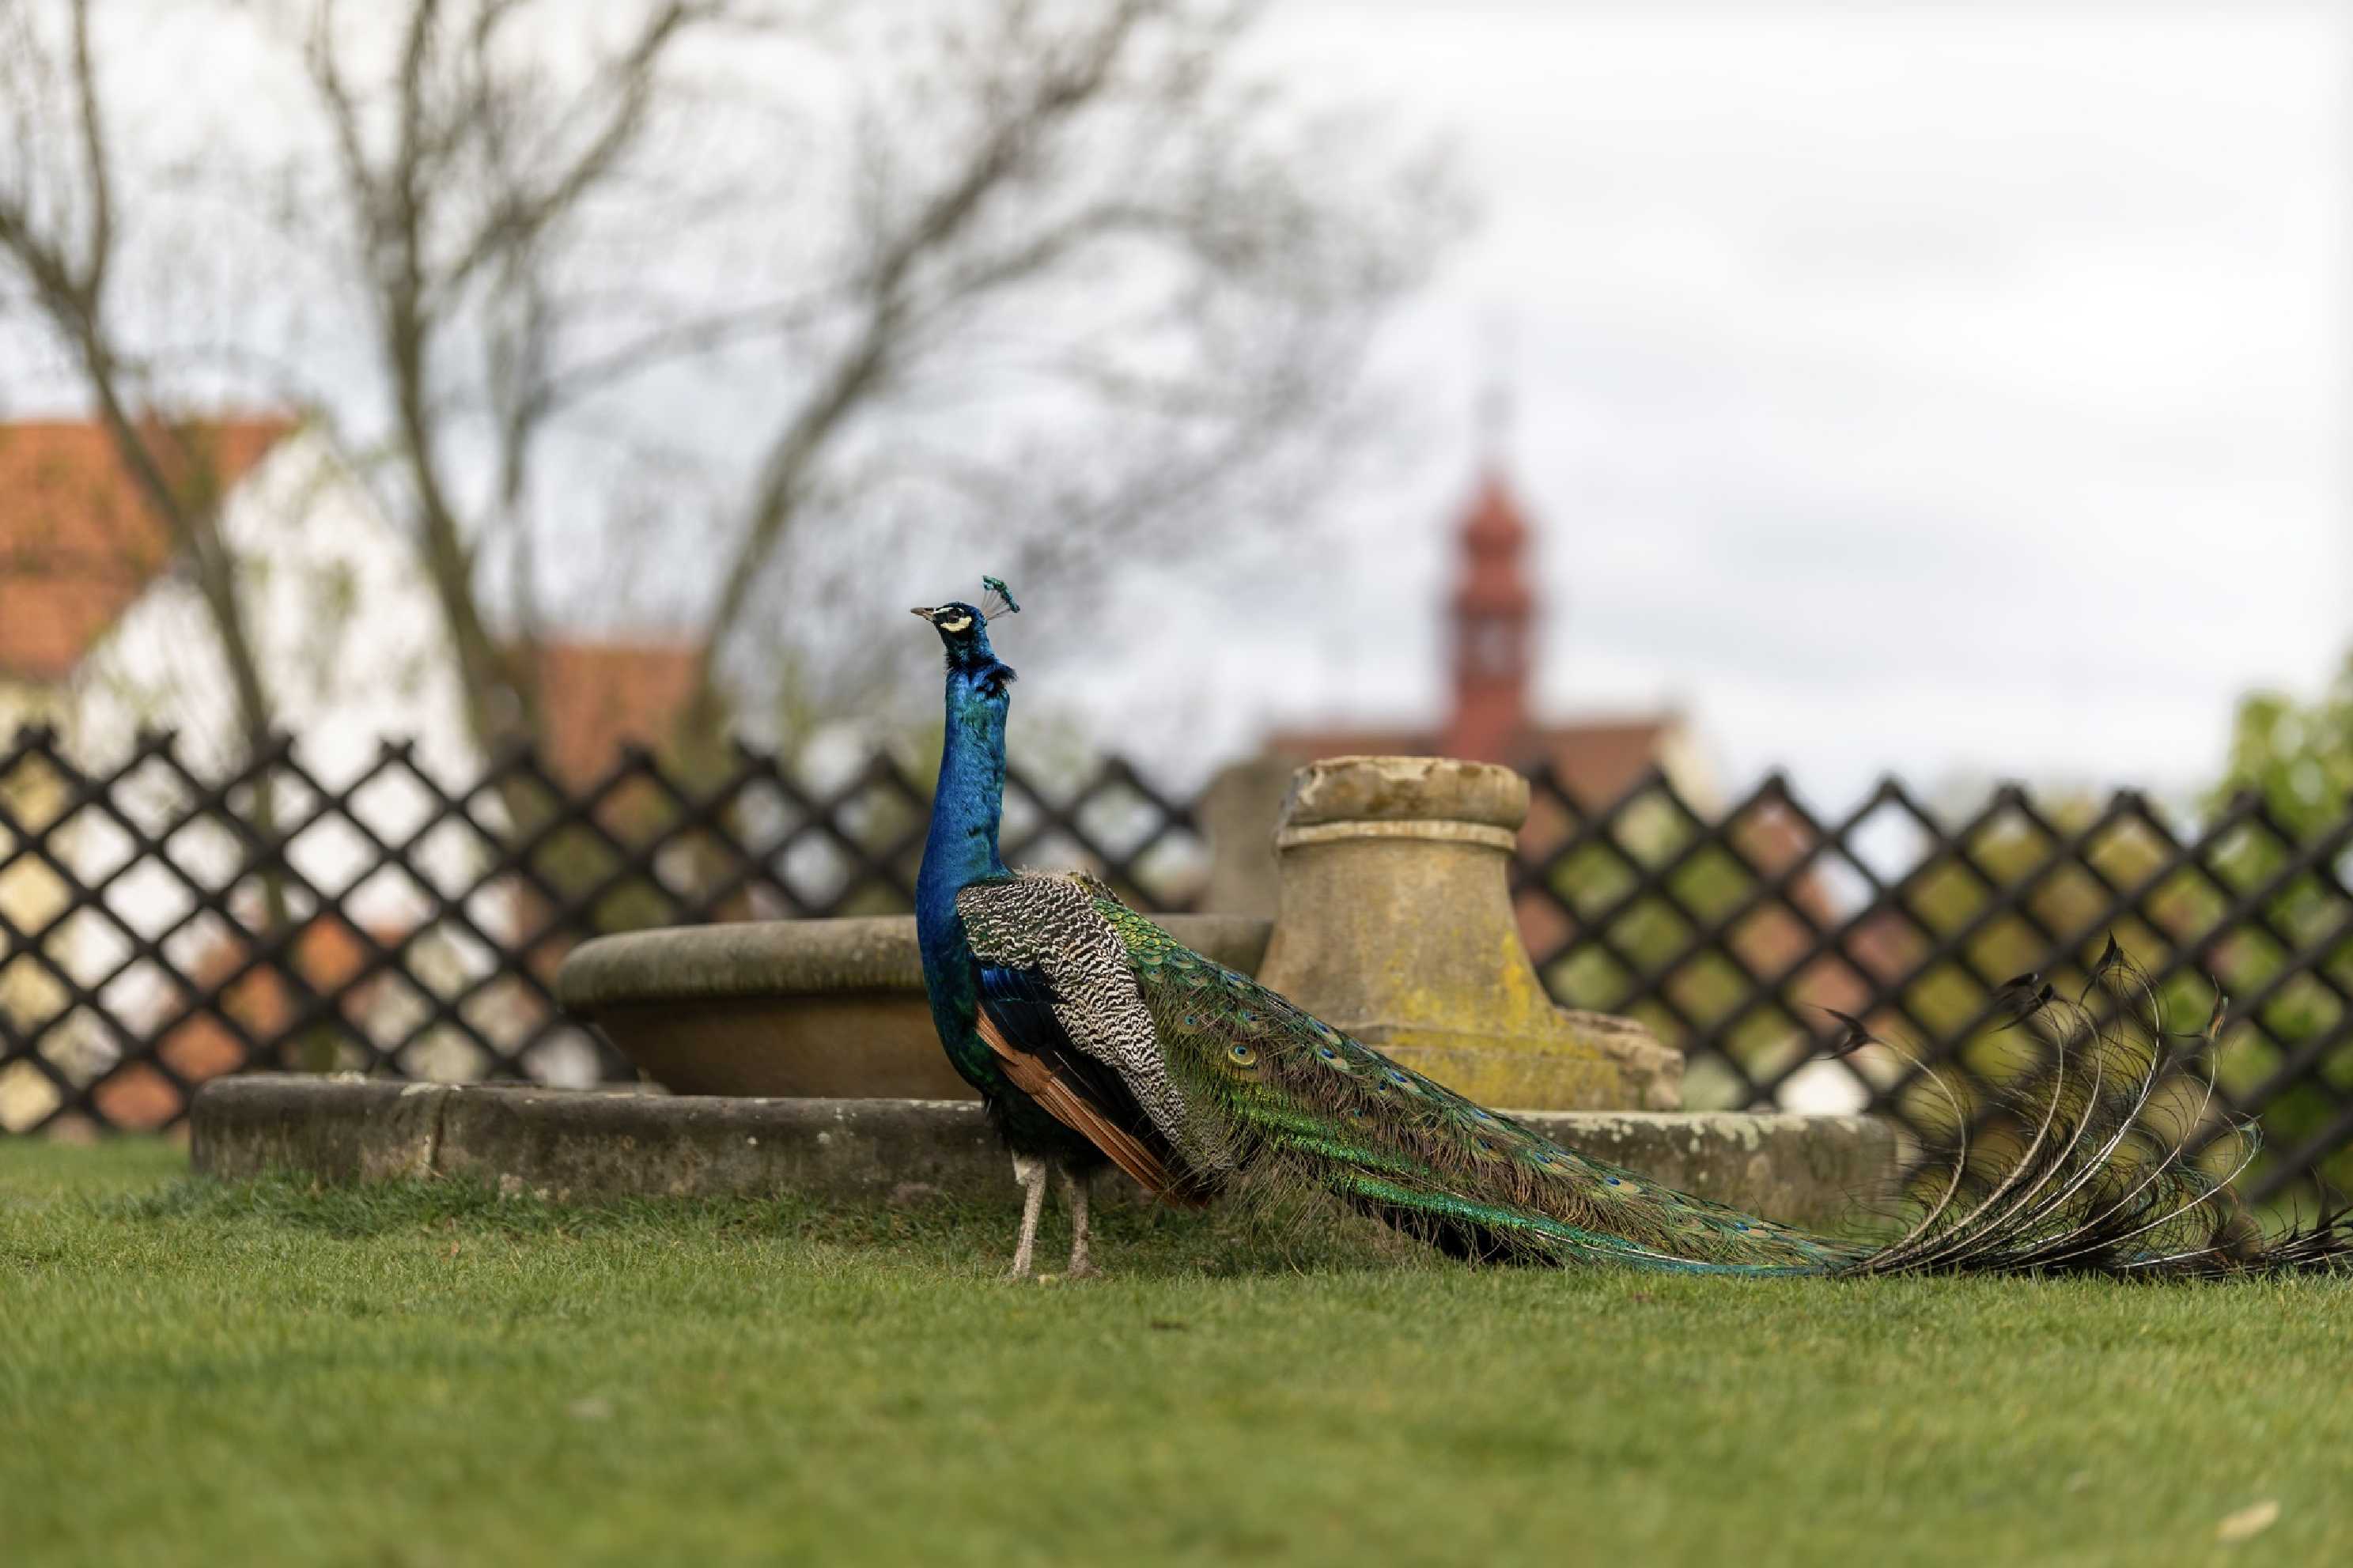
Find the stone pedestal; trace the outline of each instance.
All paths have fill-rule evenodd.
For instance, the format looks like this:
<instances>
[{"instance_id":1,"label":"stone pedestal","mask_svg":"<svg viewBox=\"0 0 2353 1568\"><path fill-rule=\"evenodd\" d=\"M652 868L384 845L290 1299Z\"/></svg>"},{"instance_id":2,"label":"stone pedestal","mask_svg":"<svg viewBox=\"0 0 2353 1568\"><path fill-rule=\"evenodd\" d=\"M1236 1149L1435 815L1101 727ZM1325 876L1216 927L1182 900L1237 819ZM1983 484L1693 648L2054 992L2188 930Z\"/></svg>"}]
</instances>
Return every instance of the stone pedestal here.
<instances>
[{"instance_id":1,"label":"stone pedestal","mask_svg":"<svg viewBox=\"0 0 2353 1568\"><path fill-rule=\"evenodd\" d=\"M1547 996L1521 942L1508 893L1508 868L1529 801L1525 780L1506 767L1429 757L1355 757L1323 761L1298 771L1275 838L1280 868L1279 913L1258 979L1324 1020L1487 1106L1533 1110L1678 1109L1682 1058L1632 1021L1560 1008Z\"/></svg>"}]
</instances>

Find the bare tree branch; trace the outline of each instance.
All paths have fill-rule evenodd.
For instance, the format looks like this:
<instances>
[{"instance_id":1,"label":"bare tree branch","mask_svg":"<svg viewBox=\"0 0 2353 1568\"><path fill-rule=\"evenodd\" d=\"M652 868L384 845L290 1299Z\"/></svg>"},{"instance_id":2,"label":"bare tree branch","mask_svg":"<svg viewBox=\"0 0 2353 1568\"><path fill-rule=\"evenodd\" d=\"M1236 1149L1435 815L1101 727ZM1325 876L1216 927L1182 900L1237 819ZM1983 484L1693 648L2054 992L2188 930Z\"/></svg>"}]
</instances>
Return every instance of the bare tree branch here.
<instances>
[{"instance_id":1,"label":"bare tree branch","mask_svg":"<svg viewBox=\"0 0 2353 1568\"><path fill-rule=\"evenodd\" d=\"M90 209L83 288L94 298L102 289L112 253L112 206L109 155L102 125L96 76L90 46L88 0L75 0L72 9L72 37L75 87L81 109L79 117Z\"/></svg>"},{"instance_id":2,"label":"bare tree branch","mask_svg":"<svg viewBox=\"0 0 2353 1568\"><path fill-rule=\"evenodd\" d=\"M569 164L554 172L543 188L533 188L528 174L517 174L471 245L448 268L442 286L455 289L500 256L526 249L548 226L568 215L587 193L608 177L641 131L652 100L658 63L663 52L682 30L699 20L714 20L727 14L723 5L672 0L656 12L624 56L606 66L602 86L581 98L589 112L603 111L604 121ZM477 32L475 53L482 110L496 103L493 68L488 67L489 29ZM480 125L485 134L496 134L498 116L483 111Z\"/></svg>"},{"instance_id":3,"label":"bare tree branch","mask_svg":"<svg viewBox=\"0 0 2353 1568\"><path fill-rule=\"evenodd\" d=\"M826 539L871 514L843 505L841 475L860 426L887 421L902 484L945 482L972 516L992 518L993 559L1049 565L1062 580L1106 569L1146 536L1195 540L1254 475L1274 483L1279 457L1328 462L1336 453L1371 321L1421 273L1455 206L1442 178L1395 164L1363 195L1324 175L1363 161L1340 139L1315 142L1237 72L1234 49L1257 6L1139 0L1113 10L1001 0L975 28L943 27L940 67L903 100L860 115L862 184L850 208L865 257L845 331L831 341L771 439L736 527L704 634L703 686L689 724L707 744L719 727L718 679L752 612L789 577L808 582ZM918 433L935 398L987 406L1011 383L1050 405L1096 412L1067 443L996 455L955 452ZM949 174L912 202L896 199L900 172L931 163Z\"/></svg>"},{"instance_id":4,"label":"bare tree branch","mask_svg":"<svg viewBox=\"0 0 2353 1568\"><path fill-rule=\"evenodd\" d=\"M371 147L365 101L345 57L351 43L330 0L315 12L304 54L332 140L374 327L374 348L393 411L405 513L415 527L420 561L441 605L477 740L492 750L537 737L539 701L528 642L536 621L525 513L537 434L565 401L555 382L548 237L617 173L643 135L665 58L691 28L730 14L722 0L666 0L544 131L519 145L516 134L536 116L532 89L503 36L527 8L514 0L481 0L454 42L450 9L439 0L409 0L387 91L394 131L385 148ZM466 351L477 353L491 413L494 474L484 513L462 504L438 359ZM481 548L496 536L508 541L512 581L503 637L485 605ZM616 362L603 374L617 381L626 367Z\"/></svg>"},{"instance_id":5,"label":"bare tree branch","mask_svg":"<svg viewBox=\"0 0 2353 1568\"><path fill-rule=\"evenodd\" d=\"M1100 93L1149 6L1141 0L1124 0L1074 43L1067 61L1047 61L1025 93L993 94L995 119L961 168L897 230L874 236L872 266L863 287L865 314L862 328L808 398L771 440L748 506L740 545L704 632L695 692L685 721L689 733L708 745L723 721L718 664L765 571L770 566L806 496L809 471L830 435L886 376L910 323L909 279L921 263L960 236L989 199L1037 155L1046 136Z\"/></svg>"},{"instance_id":6,"label":"bare tree branch","mask_svg":"<svg viewBox=\"0 0 2353 1568\"><path fill-rule=\"evenodd\" d=\"M44 226L37 191L40 178L29 165L39 146L31 137L19 142L16 154L25 161L13 196L0 196L0 262L11 263L27 283L46 326L65 349L125 468L190 574L209 614L234 689L242 737L249 752L260 750L272 731L274 712L237 584L237 562L216 527L223 488L214 452L171 410L148 406L136 391L131 360L112 332L106 289L116 254L112 162L99 76L90 37L89 0L69 0L67 26L69 65L63 74L78 149L74 168L53 167L48 214L60 224L72 207L76 182L83 217L79 260L62 226ZM46 75L47 64L32 21L19 15L12 79L22 91L28 75ZM40 106L18 105L19 122L37 119Z\"/></svg>"}]
</instances>

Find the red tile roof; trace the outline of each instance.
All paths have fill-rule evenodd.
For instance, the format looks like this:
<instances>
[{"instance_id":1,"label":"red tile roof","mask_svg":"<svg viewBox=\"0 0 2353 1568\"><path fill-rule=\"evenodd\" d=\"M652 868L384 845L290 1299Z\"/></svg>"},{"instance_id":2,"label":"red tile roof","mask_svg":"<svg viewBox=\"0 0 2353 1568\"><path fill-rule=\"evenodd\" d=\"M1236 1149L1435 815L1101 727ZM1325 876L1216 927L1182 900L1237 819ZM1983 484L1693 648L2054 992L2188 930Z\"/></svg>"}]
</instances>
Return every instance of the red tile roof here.
<instances>
[{"instance_id":1,"label":"red tile roof","mask_svg":"<svg viewBox=\"0 0 2353 1568\"><path fill-rule=\"evenodd\" d=\"M47 684L65 679L124 611L171 563L173 541L147 506L104 426L90 420L0 423L0 675ZM295 426L282 417L230 420L193 426L216 468L211 479L226 494Z\"/></svg>"},{"instance_id":2,"label":"red tile roof","mask_svg":"<svg viewBox=\"0 0 2353 1568\"><path fill-rule=\"evenodd\" d=\"M608 770L625 743L658 747L670 740L679 714L691 695L699 649L689 643L566 640L541 643L536 651L547 763L560 779L575 785L586 784Z\"/></svg>"}]
</instances>

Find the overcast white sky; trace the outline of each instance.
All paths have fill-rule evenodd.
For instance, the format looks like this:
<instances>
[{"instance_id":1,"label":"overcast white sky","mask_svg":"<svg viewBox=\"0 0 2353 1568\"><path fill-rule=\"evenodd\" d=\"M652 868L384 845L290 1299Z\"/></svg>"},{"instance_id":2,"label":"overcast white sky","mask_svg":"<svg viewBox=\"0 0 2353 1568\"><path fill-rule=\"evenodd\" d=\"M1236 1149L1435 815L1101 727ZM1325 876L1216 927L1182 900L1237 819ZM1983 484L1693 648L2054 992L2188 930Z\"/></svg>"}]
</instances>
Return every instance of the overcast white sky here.
<instances>
[{"instance_id":1,"label":"overcast white sky","mask_svg":"<svg viewBox=\"0 0 2353 1568\"><path fill-rule=\"evenodd\" d=\"M1473 472L1472 394L1499 338L1518 403L1508 466L1543 531L1542 583L1553 605L1541 689L1555 712L1680 704L1730 784L1783 763L1826 805L1844 805L1882 768L1929 782L1973 773L2194 788L2213 772L2235 694L2261 682L2314 688L2353 638L2347 478L2352 24L2339 4L1746 5L1293 1L1266 40L1269 57L1324 90L1390 100L1408 121L1452 132L1486 219L1388 351L1390 373L1438 395L1411 482L1349 519L1354 558L1242 591L1219 583L1193 721L1222 748L1284 717L1430 714L1442 700L1446 526ZM1088 687L1100 733L1148 751L1177 727L1136 720L1131 670L1106 669Z\"/></svg>"},{"instance_id":2,"label":"overcast white sky","mask_svg":"<svg viewBox=\"0 0 2353 1568\"><path fill-rule=\"evenodd\" d=\"M1515 390L1507 468L1543 531L1544 704L1556 714L1679 705L1729 785L1784 764L1825 807L1845 805L1884 768L1929 784L1961 774L2193 789L2213 774L2235 696L2261 683L2314 689L2353 639L2347 448L2353 375L2353 0L1797 3L1793 0L1279 0L1258 57L1313 97L1388 104L1402 128L1451 136L1485 219L1383 348L1384 372L1421 406L1391 491L1347 502L1341 541L1280 575L1210 563L1185 583L1133 582L1108 605L1073 607L1116 655L1082 660L1087 640L1005 637L1029 707L1077 716L1098 742L1180 771L1223 759L1289 720L1428 720L1443 704L1451 524L1476 474L1475 389L1493 371ZM209 31L187 43L234 74L234 41ZM240 89L256 119L289 113Z\"/></svg>"}]
</instances>

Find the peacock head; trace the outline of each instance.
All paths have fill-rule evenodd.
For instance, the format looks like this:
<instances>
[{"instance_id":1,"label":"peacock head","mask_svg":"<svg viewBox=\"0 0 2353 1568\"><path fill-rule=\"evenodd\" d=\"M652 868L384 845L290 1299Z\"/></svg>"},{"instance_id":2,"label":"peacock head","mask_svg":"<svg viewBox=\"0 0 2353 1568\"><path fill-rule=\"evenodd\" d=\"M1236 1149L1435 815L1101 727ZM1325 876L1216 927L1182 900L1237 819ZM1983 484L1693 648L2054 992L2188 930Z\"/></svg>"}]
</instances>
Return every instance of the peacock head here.
<instances>
[{"instance_id":1,"label":"peacock head","mask_svg":"<svg viewBox=\"0 0 2353 1568\"><path fill-rule=\"evenodd\" d=\"M911 612L928 620L942 638L950 669L972 671L1000 666L987 639L987 627L990 617L1018 613L1019 608L1001 578L983 577L985 593L981 606L957 600L934 606L917 606Z\"/></svg>"}]
</instances>

